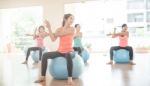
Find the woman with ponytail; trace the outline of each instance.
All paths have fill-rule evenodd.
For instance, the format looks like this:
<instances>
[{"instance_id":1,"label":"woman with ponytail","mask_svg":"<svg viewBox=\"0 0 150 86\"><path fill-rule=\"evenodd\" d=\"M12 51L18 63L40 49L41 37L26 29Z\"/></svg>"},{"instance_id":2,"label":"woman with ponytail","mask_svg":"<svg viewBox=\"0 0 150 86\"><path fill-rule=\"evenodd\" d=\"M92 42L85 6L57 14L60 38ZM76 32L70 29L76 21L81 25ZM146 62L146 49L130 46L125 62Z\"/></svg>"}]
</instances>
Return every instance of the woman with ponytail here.
<instances>
[{"instance_id":1,"label":"woman with ponytail","mask_svg":"<svg viewBox=\"0 0 150 86\"><path fill-rule=\"evenodd\" d=\"M36 81L35 82L35 83L39 83L45 81L45 77L47 68L47 65L48 59L53 59L57 57L60 57L61 56L65 58L67 62L68 78L68 84L71 85L72 83L72 69L73 65L71 55L72 50L73 52L72 42L73 44L74 32L74 27L71 26L73 22L74 19L72 14L65 14L63 18L63 22L61 27L57 29L55 33L52 32L50 24L46 19L45 24L49 31L50 35L49 35L52 41L55 41L58 37L60 41L59 44L59 46L57 51L44 53L43 58L42 56L41 67L41 77Z\"/></svg>"}]
</instances>

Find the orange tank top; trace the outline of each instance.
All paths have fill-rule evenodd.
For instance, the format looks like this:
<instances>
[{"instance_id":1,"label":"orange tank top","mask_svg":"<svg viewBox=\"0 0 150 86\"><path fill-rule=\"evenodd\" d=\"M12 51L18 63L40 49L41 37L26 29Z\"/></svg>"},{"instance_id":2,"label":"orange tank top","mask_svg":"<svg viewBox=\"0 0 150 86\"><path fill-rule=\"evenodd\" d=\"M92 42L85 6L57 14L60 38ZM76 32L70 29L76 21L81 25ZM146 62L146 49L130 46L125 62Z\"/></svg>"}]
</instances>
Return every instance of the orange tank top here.
<instances>
[{"instance_id":1,"label":"orange tank top","mask_svg":"<svg viewBox=\"0 0 150 86\"><path fill-rule=\"evenodd\" d=\"M128 46L128 37L126 36L119 36L119 45L120 47L124 47Z\"/></svg>"},{"instance_id":2,"label":"orange tank top","mask_svg":"<svg viewBox=\"0 0 150 86\"><path fill-rule=\"evenodd\" d=\"M67 35L60 37L60 39L58 51L62 53L67 53L73 51L72 45L73 41L73 35Z\"/></svg>"}]
</instances>

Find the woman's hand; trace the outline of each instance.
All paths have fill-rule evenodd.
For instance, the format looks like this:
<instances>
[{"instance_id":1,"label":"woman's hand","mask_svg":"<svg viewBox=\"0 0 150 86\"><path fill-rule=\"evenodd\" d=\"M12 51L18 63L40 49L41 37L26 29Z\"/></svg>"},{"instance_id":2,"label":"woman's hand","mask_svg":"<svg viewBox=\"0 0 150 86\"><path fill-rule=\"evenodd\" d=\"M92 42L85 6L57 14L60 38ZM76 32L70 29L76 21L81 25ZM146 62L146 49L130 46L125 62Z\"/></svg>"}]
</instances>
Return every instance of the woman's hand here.
<instances>
[{"instance_id":1,"label":"woman's hand","mask_svg":"<svg viewBox=\"0 0 150 86\"><path fill-rule=\"evenodd\" d=\"M48 20L45 20L44 22L45 26L49 29L51 28L51 26Z\"/></svg>"},{"instance_id":2,"label":"woman's hand","mask_svg":"<svg viewBox=\"0 0 150 86\"><path fill-rule=\"evenodd\" d=\"M106 36L111 36L112 34L110 31L107 35L106 33Z\"/></svg>"},{"instance_id":3,"label":"woman's hand","mask_svg":"<svg viewBox=\"0 0 150 86\"><path fill-rule=\"evenodd\" d=\"M48 34L53 42L54 41L57 39L57 35L56 37L55 34L54 35L51 29L51 26L48 20L45 20L44 23L44 27L45 25L47 29L48 28L49 33Z\"/></svg>"},{"instance_id":4,"label":"woman's hand","mask_svg":"<svg viewBox=\"0 0 150 86\"><path fill-rule=\"evenodd\" d=\"M24 34L27 36L34 36L31 34Z\"/></svg>"},{"instance_id":5,"label":"woman's hand","mask_svg":"<svg viewBox=\"0 0 150 86\"><path fill-rule=\"evenodd\" d=\"M118 30L116 29L118 28L114 28L114 31Z\"/></svg>"}]
</instances>

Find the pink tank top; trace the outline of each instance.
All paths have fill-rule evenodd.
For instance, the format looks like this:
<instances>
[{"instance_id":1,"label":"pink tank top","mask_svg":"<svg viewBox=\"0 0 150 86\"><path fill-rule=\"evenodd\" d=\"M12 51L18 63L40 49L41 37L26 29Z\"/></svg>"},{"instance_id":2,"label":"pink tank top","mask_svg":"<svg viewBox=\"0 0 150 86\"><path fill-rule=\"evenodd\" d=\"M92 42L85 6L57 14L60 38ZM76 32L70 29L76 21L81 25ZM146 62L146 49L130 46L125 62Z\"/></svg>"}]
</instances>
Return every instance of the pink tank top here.
<instances>
[{"instance_id":1,"label":"pink tank top","mask_svg":"<svg viewBox=\"0 0 150 86\"><path fill-rule=\"evenodd\" d=\"M119 45L120 47L124 47L128 46L128 37L126 36L119 36Z\"/></svg>"},{"instance_id":2,"label":"pink tank top","mask_svg":"<svg viewBox=\"0 0 150 86\"><path fill-rule=\"evenodd\" d=\"M42 37L38 37L36 38L37 46L38 47L39 47L43 48L44 46L44 39Z\"/></svg>"},{"instance_id":3,"label":"pink tank top","mask_svg":"<svg viewBox=\"0 0 150 86\"><path fill-rule=\"evenodd\" d=\"M73 35L67 35L60 37L60 41L58 51L62 53L67 53L73 51L72 45L73 41Z\"/></svg>"}]
</instances>

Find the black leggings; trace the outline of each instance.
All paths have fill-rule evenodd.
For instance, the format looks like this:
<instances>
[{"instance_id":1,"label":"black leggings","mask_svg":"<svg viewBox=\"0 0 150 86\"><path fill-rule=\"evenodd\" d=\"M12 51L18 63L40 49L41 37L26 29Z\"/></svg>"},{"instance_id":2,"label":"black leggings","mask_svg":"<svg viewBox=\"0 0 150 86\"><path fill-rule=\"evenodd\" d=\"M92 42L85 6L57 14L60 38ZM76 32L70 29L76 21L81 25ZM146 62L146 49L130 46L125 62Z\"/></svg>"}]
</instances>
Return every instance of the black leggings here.
<instances>
[{"instance_id":1,"label":"black leggings","mask_svg":"<svg viewBox=\"0 0 150 86\"><path fill-rule=\"evenodd\" d=\"M72 77L72 72L73 64L71 56L71 53L61 53L57 51L53 52L50 52L44 53L42 59L42 63L40 64L42 64L41 68L42 66L41 70L42 68L41 72L42 70L41 75L44 76L46 75L47 63L48 59L54 59L54 58L62 56L63 57L67 60L67 67L68 73L68 77ZM61 72L61 71L60 70L60 72Z\"/></svg>"},{"instance_id":2,"label":"black leggings","mask_svg":"<svg viewBox=\"0 0 150 86\"><path fill-rule=\"evenodd\" d=\"M34 51L39 50L39 57L40 55L39 60L41 60L42 54L42 48L38 47L31 47L29 48L28 48L26 57L26 61L27 61L31 51Z\"/></svg>"},{"instance_id":3,"label":"black leggings","mask_svg":"<svg viewBox=\"0 0 150 86\"><path fill-rule=\"evenodd\" d=\"M83 48L79 47L73 47L73 48L75 52L76 50L81 57L81 54L83 50Z\"/></svg>"},{"instance_id":4,"label":"black leggings","mask_svg":"<svg viewBox=\"0 0 150 86\"><path fill-rule=\"evenodd\" d=\"M118 46L114 46L110 48L110 59L113 60L113 50L115 50L124 49L129 51L130 60L133 60L133 50L131 46L123 47Z\"/></svg>"}]
</instances>

